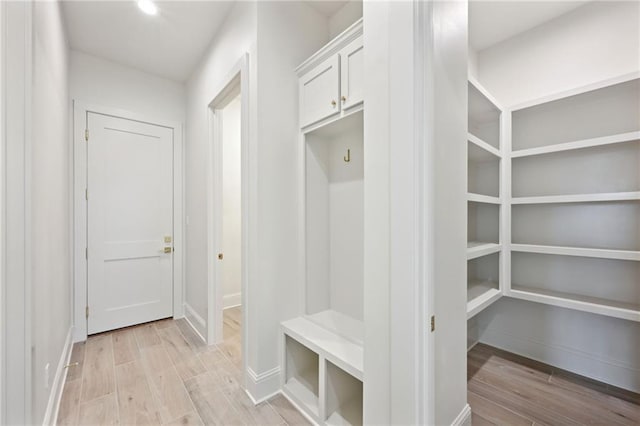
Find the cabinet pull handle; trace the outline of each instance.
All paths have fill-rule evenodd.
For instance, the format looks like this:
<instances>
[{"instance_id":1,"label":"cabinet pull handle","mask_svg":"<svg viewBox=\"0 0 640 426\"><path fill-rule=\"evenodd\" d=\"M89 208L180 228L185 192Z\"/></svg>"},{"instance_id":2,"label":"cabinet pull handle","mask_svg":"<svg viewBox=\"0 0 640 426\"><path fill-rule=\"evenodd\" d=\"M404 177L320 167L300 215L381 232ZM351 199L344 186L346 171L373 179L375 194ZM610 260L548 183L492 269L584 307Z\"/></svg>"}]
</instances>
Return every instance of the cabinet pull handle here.
<instances>
[{"instance_id":1,"label":"cabinet pull handle","mask_svg":"<svg viewBox=\"0 0 640 426\"><path fill-rule=\"evenodd\" d=\"M337 104L335 100L332 100L331 103L332 107L333 107L335 108Z\"/></svg>"},{"instance_id":2,"label":"cabinet pull handle","mask_svg":"<svg viewBox=\"0 0 640 426\"><path fill-rule=\"evenodd\" d=\"M346 96L343 95L341 98L343 104L345 103L347 99Z\"/></svg>"}]
</instances>

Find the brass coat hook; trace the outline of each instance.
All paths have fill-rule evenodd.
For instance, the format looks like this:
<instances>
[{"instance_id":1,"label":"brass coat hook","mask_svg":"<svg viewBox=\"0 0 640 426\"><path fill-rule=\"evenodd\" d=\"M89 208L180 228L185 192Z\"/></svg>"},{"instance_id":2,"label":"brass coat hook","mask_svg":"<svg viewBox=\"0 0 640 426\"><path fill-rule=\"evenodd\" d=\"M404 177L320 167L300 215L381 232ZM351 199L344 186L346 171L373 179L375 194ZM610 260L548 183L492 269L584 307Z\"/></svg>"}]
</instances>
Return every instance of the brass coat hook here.
<instances>
[{"instance_id":1,"label":"brass coat hook","mask_svg":"<svg viewBox=\"0 0 640 426\"><path fill-rule=\"evenodd\" d=\"M347 150L347 155L343 157L344 161L346 162L350 162L351 158L350 160L350 149Z\"/></svg>"}]
</instances>

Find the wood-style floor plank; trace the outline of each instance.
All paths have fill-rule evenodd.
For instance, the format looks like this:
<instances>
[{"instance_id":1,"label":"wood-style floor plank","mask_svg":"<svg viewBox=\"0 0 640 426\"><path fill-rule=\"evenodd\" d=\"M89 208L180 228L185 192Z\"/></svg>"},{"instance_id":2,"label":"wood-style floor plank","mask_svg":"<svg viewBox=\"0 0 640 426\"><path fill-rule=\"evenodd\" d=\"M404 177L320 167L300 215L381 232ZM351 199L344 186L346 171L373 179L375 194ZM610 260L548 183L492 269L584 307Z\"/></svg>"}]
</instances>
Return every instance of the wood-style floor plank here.
<instances>
[{"instance_id":1,"label":"wood-style floor plank","mask_svg":"<svg viewBox=\"0 0 640 426\"><path fill-rule=\"evenodd\" d=\"M239 414L219 388L220 387L216 380L208 373L206 373L187 380L185 383L186 388L191 398L202 421L207 425L230 425L243 424Z\"/></svg>"},{"instance_id":2,"label":"wood-style floor plank","mask_svg":"<svg viewBox=\"0 0 640 426\"><path fill-rule=\"evenodd\" d=\"M76 425L78 421L78 417L80 404L81 388L82 380L73 380L71 381L67 381L64 386L59 409L57 425Z\"/></svg>"},{"instance_id":3,"label":"wood-style floor plank","mask_svg":"<svg viewBox=\"0 0 640 426\"><path fill-rule=\"evenodd\" d=\"M161 419L160 414L152 395L145 373L140 361L134 361L116 366L117 398L120 422L127 425L156 425L161 423Z\"/></svg>"},{"instance_id":4,"label":"wood-style floor plank","mask_svg":"<svg viewBox=\"0 0 640 426\"><path fill-rule=\"evenodd\" d=\"M293 426L307 426L312 424L284 397L280 394L270 398L269 403L275 410L285 421L288 425Z\"/></svg>"},{"instance_id":5,"label":"wood-style floor plank","mask_svg":"<svg viewBox=\"0 0 640 426\"><path fill-rule=\"evenodd\" d=\"M596 424L614 426L640 424L640 401L637 394L616 388L513 354L479 343L468 354L468 399L477 422L482 424L488 423L501 424L506 410L538 425L587 424ZM507 424L515 424L517 419L511 419Z\"/></svg>"},{"instance_id":6,"label":"wood-style floor plank","mask_svg":"<svg viewBox=\"0 0 640 426\"><path fill-rule=\"evenodd\" d=\"M80 409L78 423L80 425L116 425L120 424L117 404L115 394L111 393L102 397L81 404Z\"/></svg>"},{"instance_id":7,"label":"wood-style floor plank","mask_svg":"<svg viewBox=\"0 0 640 426\"><path fill-rule=\"evenodd\" d=\"M133 328L126 328L128 329L117 330L112 333L115 366L137 360L140 358L140 354Z\"/></svg>"},{"instance_id":8,"label":"wood-style floor plank","mask_svg":"<svg viewBox=\"0 0 640 426\"><path fill-rule=\"evenodd\" d=\"M91 336L87 341L85 347L85 358L83 370L82 401L89 401L99 397L113 393L115 390L115 377L113 357L112 337L111 334L100 334L102 335Z\"/></svg>"}]
</instances>

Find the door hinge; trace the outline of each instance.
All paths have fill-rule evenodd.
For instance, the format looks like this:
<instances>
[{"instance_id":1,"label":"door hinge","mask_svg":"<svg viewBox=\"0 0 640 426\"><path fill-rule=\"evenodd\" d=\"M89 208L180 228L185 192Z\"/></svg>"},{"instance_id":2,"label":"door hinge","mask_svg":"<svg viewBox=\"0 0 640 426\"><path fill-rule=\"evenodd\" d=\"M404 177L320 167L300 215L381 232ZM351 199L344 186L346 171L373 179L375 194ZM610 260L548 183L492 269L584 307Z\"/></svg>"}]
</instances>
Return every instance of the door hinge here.
<instances>
[{"instance_id":1,"label":"door hinge","mask_svg":"<svg viewBox=\"0 0 640 426\"><path fill-rule=\"evenodd\" d=\"M435 330L435 316L433 315L430 320L430 326L431 332L434 332Z\"/></svg>"},{"instance_id":2,"label":"door hinge","mask_svg":"<svg viewBox=\"0 0 640 426\"><path fill-rule=\"evenodd\" d=\"M88 189L85 189L85 198L88 202Z\"/></svg>"},{"instance_id":3,"label":"door hinge","mask_svg":"<svg viewBox=\"0 0 640 426\"><path fill-rule=\"evenodd\" d=\"M88 261L88 248L86 248L85 251L85 257Z\"/></svg>"},{"instance_id":4,"label":"door hinge","mask_svg":"<svg viewBox=\"0 0 640 426\"><path fill-rule=\"evenodd\" d=\"M88 141L89 139L89 131L87 128L85 131L85 141Z\"/></svg>"},{"instance_id":5,"label":"door hinge","mask_svg":"<svg viewBox=\"0 0 640 426\"><path fill-rule=\"evenodd\" d=\"M87 320L89 316L89 308L90 307L86 306L85 313Z\"/></svg>"}]
</instances>

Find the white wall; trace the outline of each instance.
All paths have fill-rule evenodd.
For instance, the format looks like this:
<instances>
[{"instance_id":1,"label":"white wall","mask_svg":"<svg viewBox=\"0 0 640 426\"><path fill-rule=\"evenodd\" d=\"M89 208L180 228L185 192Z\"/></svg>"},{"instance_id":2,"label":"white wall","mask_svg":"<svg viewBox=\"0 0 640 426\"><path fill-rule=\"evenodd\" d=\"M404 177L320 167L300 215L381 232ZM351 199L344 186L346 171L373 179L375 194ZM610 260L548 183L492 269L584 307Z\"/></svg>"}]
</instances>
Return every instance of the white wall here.
<instances>
[{"instance_id":1,"label":"white wall","mask_svg":"<svg viewBox=\"0 0 640 426\"><path fill-rule=\"evenodd\" d=\"M506 107L540 97L638 70L640 46L640 3L636 2L592 2L558 18L496 45L478 52L478 76L484 87Z\"/></svg>"},{"instance_id":2,"label":"white wall","mask_svg":"<svg viewBox=\"0 0 640 426\"><path fill-rule=\"evenodd\" d=\"M186 234L185 291L185 304L202 319L207 319L207 276L209 263L207 245L207 161L209 157L208 114L209 105L224 87L228 75L244 54L250 53L250 79L255 78L251 73L255 67L256 5L251 2L238 2L230 12L198 67L186 83L187 95L187 109L185 155ZM206 324L196 324L202 334L206 335L205 329ZM249 106L250 112L256 108L252 99ZM255 133L250 132L251 139L258 137Z\"/></svg>"},{"instance_id":3,"label":"white wall","mask_svg":"<svg viewBox=\"0 0 640 426\"><path fill-rule=\"evenodd\" d=\"M329 18L329 36L331 40L345 30L363 16L363 0L350 0L340 9Z\"/></svg>"},{"instance_id":4,"label":"white wall","mask_svg":"<svg viewBox=\"0 0 640 426\"><path fill-rule=\"evenodd\" d=\"M640 70L640 2L593 2L555 20L478 53L479 80L503 105L511 105L560 91ZM623 320L517 300L503 298L478 316L478 329L481 341L517 353L599 380L640 392L640 323Z\"/></svg>"},{"instance_id":5,"label":"white wall","mask_svg":"<svg viewBox=\"0 0 640 426\"><path fill-rule=\"evenodd\" d=\"M304 201L298 199L298 150L304 149L299 140L298 113L298 82L294 71L296 67L326 43L329 39L327 19L302 2L258 2L257 64L258 70L258 116L257 126L258 142L257 231L259 238L257 246L260 272L250 284L249 310L255 317L251 322L251 331L256 339L254 349L249 355L252 368L257 372L272 370L279 365L277 345L280 321L302 314L301 293L304 277L294 263L300 250L298 233L299 229L298 217L299 205ZM274 98L278 104L274 108Z\"/></svg>"},{"instance_id":6,"label":"white wall","mask_svg":"<svg viewBox=\"0 0 640 426\"><path fill-rule=\"evenodd\" d=\"M72 287L71 271L70 206L70 174L71 144L69 126L70 105L68 87L68 46L58 2L35 2L33 18L34 43L33 58L33 105L31 198L32 206L31 226L32 332L32 422L41 424L52 388L52 381L61 358L65 341L70 330L72 307L70 302ZM49 363L49 385L45 381L44 368Z\"/></svg>"},{"instance_id":7,"label":"white wall","mask_svg":"<svg viewBox=\"0 0 640 426\"><path fill-rule=\"evenodd\" d=\"M73 100L129 111L148 118L169 121L184 122L186 117L186 92L183 84L147 73L78 51L71 51L70 58L70 95Z\"/></svg>"},{"instance_id":8,"label":"white wall","mask_svg":"<svg viewBox=\"0 0 640 426\"><path fill-rule=\"evenodd\" d=\"M241 304L241 193L241 107L239 95L222 110L222 184L223 188L222 249L224 256L224 260L222 264L223 304L224 308Z\"/></svg>"}]
</instances>

